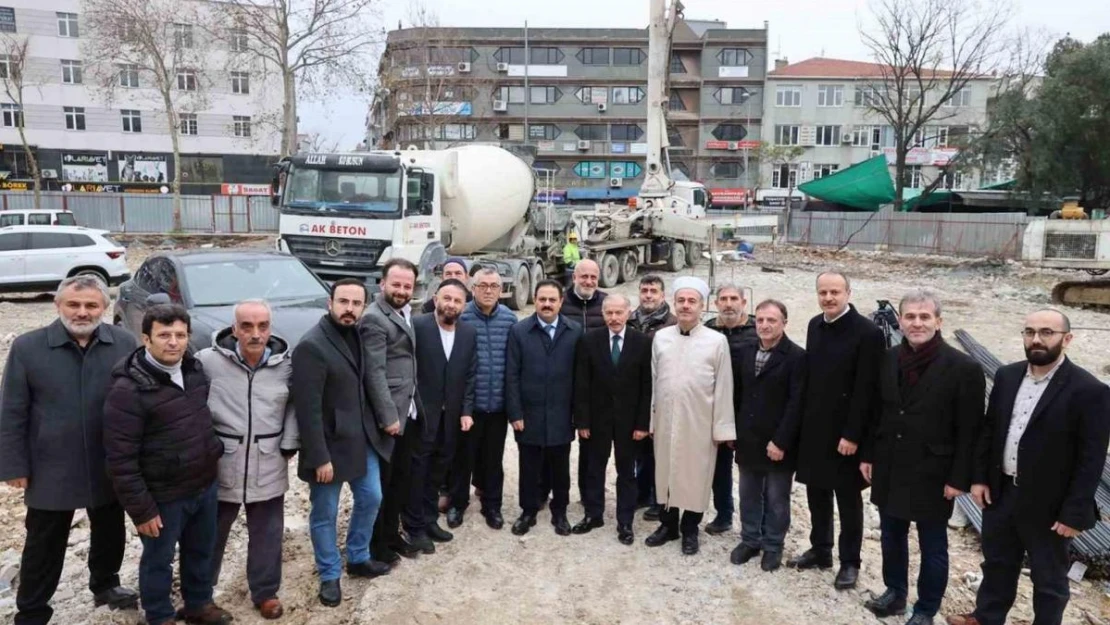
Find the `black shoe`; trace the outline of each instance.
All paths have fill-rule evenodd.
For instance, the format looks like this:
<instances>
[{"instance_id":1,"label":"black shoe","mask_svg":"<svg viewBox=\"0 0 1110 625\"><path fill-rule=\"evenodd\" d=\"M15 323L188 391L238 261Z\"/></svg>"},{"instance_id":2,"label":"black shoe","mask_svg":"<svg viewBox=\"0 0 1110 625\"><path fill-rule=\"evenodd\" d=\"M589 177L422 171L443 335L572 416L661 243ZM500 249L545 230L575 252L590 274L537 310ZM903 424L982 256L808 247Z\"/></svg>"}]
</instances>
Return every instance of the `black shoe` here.
<instances>
[{"instance_id":1,"label":"black shoe","mask_svg":"<svg viewBox=\"0 0 1110 625\"><path fill-rule=\"evenodd\" d=\"M706 525L704 529L707 534L712 535L719 535L731 529L732 525L731 519L723 516L718 516L714 521Z\"/></svg>"},{"instance_id":2,"label":"black shoe","mask_svg":"<svg viewBox=\"0 0 1110 625\"><path fill-rule=\"evenodd\" d=\"M649 506L642 516L643 520L648 521L659 521L663 506L657 504Z\"/></svg>"},{"instance_id":3,"label":"black shoe","mask_svg":"<svg viewBox=\"0 0 1110 625\"><path fill-rule=\"evenodd\" d=\"M805 552L801 555L788 561L787 566L791 568L796 568L800 570L814 569L815 568L823 570L829 569L833 566L831 555L820 553L812 549Z\"/></svg>"},{"instance_id":4,"label":"black shoe","mask_svg":"<svg viewBox=\"0 0 1110 625\"><path fill-rule=\"evenodd\" d=\"M348 563L346 569L349 576L364 578L375 578L390 573L391 567L386 563L373 560L357 563Z\"/></svg>"},{"instance_id":5,"label":"black shoe","mask_svg":"<svg viewBox=\"0 0 1110 625\"><path fill-rule=\"evenodd\" d=\"M580 522L571 529L572 533L577 534L584 534L588 533L593 529L604 527L604 521L600 518L587 516Z\"/></svg>"},{"instance_id":6,"label":"black shoe","mask_svg":"<svg viewBox=\"0 0 1110 625\"><path fill-rule=\"evenodd\" d=\"M499 530L503 528L504 524L504 519L502 515L499 511L483 511L482 514L488 527L495 530Z\"/></svg>"},{"instance_id":7,"label":"black shoe","mask_svg":"<svg viewBox=\"0 0 1110 625\"><path fill-rule=\"evenodd\" d=\"M335 607L339 606L342 600L342 594L339 580L321 581L318 597L322 605L329 607Z\"/></svg>"},{"instance_id":8,"label":"black shoe","mask_svg":"<svg viewBox=\"0 0 1110 625\"><path fill-rule=\"evenodd\" d=\"M572 530L565 513L553 515L552 524L557 535L564 536L570 535Z\"/></svg>"},{"instance_id":9,"label":"black shoe","mask_svg":"<svg viewBox=\"0 0 1110 625\"><path fill-rule=\"evenodd\" d=\"M698 534L694 533L682 536L682 553L685 555L694 555L698 553L699 549L699 543Z\"/></svg>"},{"instance_id":10,"label":"black shoe","mask_svg":"<svg viewBox=\"0 0 1110 625\"><path fill-rule=\"evenodd\" d=\"M453 538L453 534L441 528L438 524L438 522L433 522L426 530L426 534L429 539L435 542L445 543L450 542Z\"/></svg>"},{"instance_id":11,"label":"black shoe","mask_svg":"<svg viewBox=\"0 0 1110 625\"><path fill-rule=\"evenodd\" d=\"M618 539L621 544L628 545L632 545L634 541L634 533L631 525L622 525L618 524L617 532L618 534Z\"/></svg>"},{"instance_id":12,"label":"black shoe","mask_svg":"<svg viewBox=\"0 0 1110 625\"><path fill-rule=\"evenodd\" d=\"M859 571L859 567L852 565L842 565L836 576L834 583L834 587L838 590L846 590L854 588L857 582Z\"/></svg>"},{"instance_id":13,"label":"black shoe","mask_svg":"<svg viewBox=\"0 0 1110 625\"><path fill-rule=\"evenodd\" d=\"M907 622L906 625L933 625L933 617L918 613L914 613L911 617Z\"/></svg>"},{"instance_id":14,"label":"black shoe","mask_svg":"<svg viewBox=\"0 0 1110 625\"><path fill-rule=\"evenodd\" d=\"M648 501L638 501L635 505L635 510L637 510L650 507L652 504Z\"/></svg>"},{"instance_id":15,"label":"black shoe","mask_svg":"<svg viewBox=\"0 0 1110 625\"><path fill-rule=\"evenodd\" d=\"M391 543L389 547L398 554L403 557L411 559L415 558L422 552L422 546L419 546L415 543L413 538L406 533L401 533L396 540Z\"/></svg>"},{"instance_id":16,"label":"black shoe","mask_svg":"<svg viewBox=\"0 0 1110 625\"><path fill-rule=\"evenodd\" d=\"M454 507L448 509L446 514L447 524L449 528L454 529L462 525L463 521L463 511Z\"/></svg>"},{"instance_id":17,"label":"black shoe","mask_svg":"<svg viewBox=\"0 0 1110 625\"><path fill-rule=\"evenodd\" d=\"M98 593L94 595L94 604L98 607L106 605L113 610L133 609L138 606L139 596L135 591L120 586Z\"/></svg>"},{"instance_id":18,"label":"black shoe","mask_svg":"<svg viewBox=\"0 0 1110 625\"><path fill-rule=\"evenodd\" d=\"M761 569L766 572L773 572L782 566L782 553L777 551L773 552L769 551L765 551L761 559Z\"/></svg>"},{"instance_id":19,"label":"black shoe","mask_svg":"<svg viewBox=\"0 0 1110 625\"><path fill-rule=\"evenodd\" d=\"M741 565L749 561L760 554L760 549L752 546L741 543L731 551L730 556L730 562L735 565Z\"/></svg>"},{"instance_id":20,"label":"black shoe","mask_svg":"<svg viewBox=\"0 0 1110 625\"><path fill-rule=\"evenodd\" d=\"M375 548L377 549L372 549L375 561L380 562L388 566L393 567L400 563L401 557L394 550L387 548Z\"/></svg>"},{"instance_id":21,"label":"black shoe","mask_svg":"<svg viewBox=\"0 0 1110 625\"><path fill-rule=\"evenodd\" d=\"M894 590L889 588L881 595L870 599L865 602L864 607L880 618L884 618L892 616L904 614L906 607L906 597L899 596Z\"/></svg>"},{"instance_id":22,"label":"black shoe","mask_svg":"<svg viewBox=\"0 0 1110 625\"><path fill-rule=\"evenodd\" d=\"M408 537L408 543L417 549L422 553L426 555L430 555L434 554L436 550L435 543L426 535L410 535Z\"/></svg>"},{"instance_id":23,"label":"black shoe","mask_svg":"<svg viewBox=\"0 0 1110 625\"><path fill-rule=\"evenodd\" d=\"M512 526L511 531L514 535L521 536L527 534L530 529L536 525L536 515L522 514L514 523Z\"/></svg>"},{"instance_id":24,"label":"black shoe","mask_svg":"<svg viewBox=\"0 0 1110 625\"><path fill-rule=\"evenodd\" d=\"M669 542L680 538L678 531L669 529L666 525L660 525L660 527L645 539L645 545L652 547L656 547L661 546Z\"/></svg>"}]
</instances>

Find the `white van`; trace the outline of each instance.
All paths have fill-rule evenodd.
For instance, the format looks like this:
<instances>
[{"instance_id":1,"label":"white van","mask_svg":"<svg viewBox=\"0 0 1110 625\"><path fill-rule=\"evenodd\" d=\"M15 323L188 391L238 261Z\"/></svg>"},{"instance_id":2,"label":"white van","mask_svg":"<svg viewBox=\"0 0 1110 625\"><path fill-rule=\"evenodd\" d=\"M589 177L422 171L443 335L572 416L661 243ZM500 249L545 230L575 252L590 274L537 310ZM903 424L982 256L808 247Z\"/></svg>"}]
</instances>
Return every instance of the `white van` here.
<instances>
[{"instance_id":1,"label":"white van","mask_svg":"<svg viewBox=\"0 0 1110 625\"><path fill-rule=\"evenodd\" d=\"M16 209L14 210L0 210L0 228L9 226L42 225L78 226L73 212L57 209Z\"/></svg>"}]
</instances>

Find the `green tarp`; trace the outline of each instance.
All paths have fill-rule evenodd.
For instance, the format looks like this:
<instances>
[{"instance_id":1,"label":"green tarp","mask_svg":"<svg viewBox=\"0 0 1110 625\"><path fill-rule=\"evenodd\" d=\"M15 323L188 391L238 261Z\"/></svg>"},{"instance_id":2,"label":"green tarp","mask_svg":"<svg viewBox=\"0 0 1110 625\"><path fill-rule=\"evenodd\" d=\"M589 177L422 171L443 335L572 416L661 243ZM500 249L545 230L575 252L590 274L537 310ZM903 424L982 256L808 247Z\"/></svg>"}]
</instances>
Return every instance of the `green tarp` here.
<instances>
[{"instance_id":1,"label":"green tarp","mask_svg":"<svg viewBox=\"0 0 1110 625\"><path fill-rule=\"evenodd\" d=\"M820 200L837 203L863 210L876 211L883 205L893 203L895 190L888 168L886 156L879 155L832 175L804 183L798 187L800 191Z\"/></svg>"}]
</instances>

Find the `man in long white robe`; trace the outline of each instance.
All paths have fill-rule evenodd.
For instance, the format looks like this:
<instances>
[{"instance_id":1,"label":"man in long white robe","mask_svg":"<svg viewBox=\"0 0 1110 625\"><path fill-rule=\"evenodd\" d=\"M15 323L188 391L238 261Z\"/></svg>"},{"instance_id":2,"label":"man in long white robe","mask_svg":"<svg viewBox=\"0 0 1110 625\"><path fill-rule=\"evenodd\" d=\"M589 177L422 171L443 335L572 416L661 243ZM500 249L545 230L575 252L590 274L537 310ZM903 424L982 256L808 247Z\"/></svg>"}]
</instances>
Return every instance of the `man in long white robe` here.
<instances>
[{"instance_id":1,"label":"man in long white robe","mask_svg":"<svg viewBox=\"0 0 1110 625\"><path fill-rule=\"evenodd\" d=\"M665 508L660 520L662 524L644 543L654 548L682 537L682 552L688 556L698 552L698 527L709 504L717 450L717 446L735 440L732 367L727 339L721 334L700 324L700 315L709 296L708 286L701 279L685 276L674 282L674 310L679 324L660 330L655 335L652 352L653 386L652 432L656 462L655 480L658 500Z\"/></svg>"}]
</instances>

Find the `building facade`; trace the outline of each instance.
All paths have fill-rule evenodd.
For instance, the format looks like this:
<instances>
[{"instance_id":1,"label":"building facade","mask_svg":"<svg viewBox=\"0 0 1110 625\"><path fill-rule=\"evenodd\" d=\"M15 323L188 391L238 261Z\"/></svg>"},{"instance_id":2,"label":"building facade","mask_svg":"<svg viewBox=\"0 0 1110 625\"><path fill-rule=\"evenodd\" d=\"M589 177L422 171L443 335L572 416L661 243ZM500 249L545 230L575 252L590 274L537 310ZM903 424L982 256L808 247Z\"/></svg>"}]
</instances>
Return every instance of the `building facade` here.
<instances>
[{"instance_id":1,"label":"building facade","mask_svg":"<svg viewBox=\"0 0 1110 625\"><path fill-rule=\"evenodd\" d=\"M822 58L813 58L793 64L778 60L767 78L764 105L766 121L765 140L777 146L799 146L805 150L793 163L762 163L760 204L784 206L787 193L802 183L831 175L880 154L886 155L894 176L895 129L869 107L876 89L883 89L882 67L872 63ZM971 79L949 102L942 103L935 117L914 138L907 160L906 188L924 188L940 175L948 175L943 188L958 189L977 189L982 182L980 173L958 170L946 174L942 169L958 151L956 147L988 124L988 102L997 86L994 78ZM926 94L926 106L935 104L934 95ZM795 190L795 198L803 196Z\"/></svg>"},{"instance_id":2,"label":"building facade","mask_svg":"<svg viewBox=\"0 0 1110 625\"><path fill-rule=\"evenodd\" d=\"M642 182L646 149L647 29L586 29L410 28L390 32L379 69L380 87L368 114L367 145L372 148L408 147L440 148L471 142L533 147L541 187L552 190L555 200L618 199L634 195ZM740 204L759 178L754 153L763 132L763 89L767 64L767 29L728 30L723 23L686 21L675 25L669 80L669 136L672 169L715 190L718 204Z\"/></svg>"},{"instance_id":3,"label":"building facade","mask_svg":"<svg viewBox=\"0 0 1110 625\"><path fill-rule=\"evenodd\" d=\"M0 89L0 188L24 189L29 187L29 169L18 127L21 123L47 187L85 191L159 191L175 178L170 132L178 134L182 156L181 179L186 193L216 193L223 183L267 183L280 148L280 132L275 122L280 119L282 96L280 81L267 75L256 56L234 48L236 42L213 36L199 23L174 23L175 43L196 56L196 65L176 72L179 119L171 131L160 91L154 87L153 76L135 65L117 64L118 81L109 91L102 77L94 76L93 61L84 57L88 34L80 0L0 0L0 78L8 88ZM10 76L21 68L24 84L21 107L10 92ZM210 20L212 5L195 1L196 11L186 13ZM19 56L10 54L26 41L26 54L20 68L13 68Z\"/></svg>"}]
</instances>

